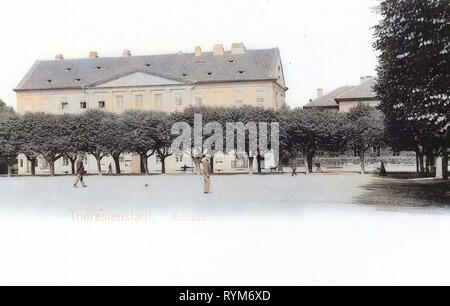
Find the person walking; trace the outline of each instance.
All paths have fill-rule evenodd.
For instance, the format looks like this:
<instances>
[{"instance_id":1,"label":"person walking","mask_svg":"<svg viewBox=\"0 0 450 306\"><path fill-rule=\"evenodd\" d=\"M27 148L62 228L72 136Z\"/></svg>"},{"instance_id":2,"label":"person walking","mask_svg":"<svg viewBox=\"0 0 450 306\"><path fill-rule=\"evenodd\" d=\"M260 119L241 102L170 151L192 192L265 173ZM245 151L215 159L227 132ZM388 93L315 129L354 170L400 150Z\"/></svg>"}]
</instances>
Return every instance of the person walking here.
<instances>
[{"instance_id":1,"label":"person walking","mask_svg":"<svg viewBox=\"0 0 450 306\"><path fill-rule=\"evenodd\" d=\"M79 183L80 181L83 187L88 187L84 184L83 177L85 173L84 165L82 159L81 155L77 160L76 163L76 176L77 174L75 181L73 185L74 188L78 188L77 184Z\"/></svg>"},{"instance_id":2,"label":"person walking","mask_svg":"<svg viewBox=\"0 0 450 306\"><path fill-rule=\"evenodd\" d=\"M292 165L292 176L297 176L296 169L297 171L297 166L295 160Z\"/></svg>"},{"instance_id":3,"label":"person walking","mask_svg":"<svg viewBox=\"0 0 450 306\"><path fill-rule=\"evenodd\" d=\"M109 169L108 174L111 174L112 176L113 172L112 164L110 162L108 169Z\"/></svg>"},{"instance_id":4,"label":"person walking","mask_svg":"<svg viewBox=\"0 0 450 306\"><path fill-rule=\"evenodd\" d=\"M210 193L210 160L208 156L204 156L203 161L203 167L202 172L204 184L204 193Z\"/></svg>"}]
</instances>

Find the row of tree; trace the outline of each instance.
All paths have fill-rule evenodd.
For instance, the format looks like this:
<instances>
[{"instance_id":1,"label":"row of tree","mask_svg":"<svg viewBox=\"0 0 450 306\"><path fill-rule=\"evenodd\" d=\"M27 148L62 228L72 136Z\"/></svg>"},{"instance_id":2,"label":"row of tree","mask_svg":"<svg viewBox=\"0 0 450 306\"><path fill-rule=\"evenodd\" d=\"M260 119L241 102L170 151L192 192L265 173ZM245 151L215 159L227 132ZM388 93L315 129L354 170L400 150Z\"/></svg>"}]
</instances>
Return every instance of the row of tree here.
<instances>
[{"instance_id":1,"label":"row of tree","mask_svg":"<svg viewBox=\"0 0 450 306\"><path fill-rule=\"evenodd\" d=\"M386 116L386 125L391 145L397 149L415 151L418 155L420 172L424 172L427 167L422 160L426 156L427 163L433 162L433 156L440 156L442 160L443 178L448 179L448 149L450 145L450 0L383 0L378 7L382 19L375 29L375 49L379 51L378 81L375 89L381 101L380 108Z\"/></svg>"},{"instance_id":2,"label":"row of tree","mask_svg":"<svg viewBox=\"0 0 450 306\"><path fill-rule=\"evenodd\" d=\"M364 174L364 156L369 147L382 145L385 141L385 133L382 113L376 109L363 105L359 105L346 114L317 110L289 109L275 110L258 107L245 106L238 108L208 107L190 107L181 112L169 113L154 111L128 111L122 114L117 114L96 110L91 110L79 115L66 114L56 115L41 113L28 113L20 116L10 109L3 111L0 117L0 158L9 165L15 164L18 153L24 154L31 163L31 171L34 176L37 157L41 156L48 162L51 175L55 173L54 162L65 155L71 162L73 171L77 155L87 153L96 158L99 174L102 159L107 156L111 156L115 162L116 172L120 174L120 156L125 153L138 153L141 157L143 173L148 173L147 159L156 153L162 163L162 172L165 173L165 159L172 155L171 145L175 135L171 134L171 127L176 122L187 122L190 126L194 126L194 114L202 114L204 124L215 121L225 127L227 122L241 122L245 124L252 122L280 122L280 165L289 163L296 158L303 157L309 170L312 171L312 160L317 151L342 152L350 148L360 153L361 170ZM264 158L262 153L258 151L256 157L258 167L257 171L261 173L261 162ZM186 148L197 165L199 161L192 153L192 148ZM203 141L215 132L203 133ZM249 147L247 130L246 141L246 150L248 154ZM253 158L250 157L249 166L253 166Z\"/></svg>"}]
</instances>

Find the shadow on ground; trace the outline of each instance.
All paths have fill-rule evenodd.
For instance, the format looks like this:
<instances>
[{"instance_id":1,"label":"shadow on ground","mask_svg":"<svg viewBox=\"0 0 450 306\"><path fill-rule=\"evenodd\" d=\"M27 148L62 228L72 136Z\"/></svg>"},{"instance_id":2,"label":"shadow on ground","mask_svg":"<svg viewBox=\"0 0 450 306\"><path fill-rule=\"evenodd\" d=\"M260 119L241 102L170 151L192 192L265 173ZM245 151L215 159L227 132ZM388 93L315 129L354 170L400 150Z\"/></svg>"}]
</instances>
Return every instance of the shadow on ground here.
<instances>
[{"instance_id":1,"label":"shadow on ground","mask_svg":"<svg viewBox=\"0 0 450 306\"><path fill-rule=\"evenodd\" d=\"M450 207L450 181L446 181L430 179L417 180L382 178L371 181L371 183L361 187L366 191L355 199L355 202L362 204L396 206L427 207Z\"/></svg>"}]
</instances>

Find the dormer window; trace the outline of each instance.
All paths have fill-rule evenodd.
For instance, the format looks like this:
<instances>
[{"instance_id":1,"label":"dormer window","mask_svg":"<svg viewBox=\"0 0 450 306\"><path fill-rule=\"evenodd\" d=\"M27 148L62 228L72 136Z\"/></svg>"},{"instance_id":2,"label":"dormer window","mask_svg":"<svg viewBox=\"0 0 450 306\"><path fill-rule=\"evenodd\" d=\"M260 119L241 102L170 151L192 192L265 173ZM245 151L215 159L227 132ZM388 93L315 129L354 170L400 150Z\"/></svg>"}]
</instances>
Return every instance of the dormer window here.
<instances>
[{"instance_id":1,"label":"dormer window","mask_svg":"<svg viewBox=\"0 0 450 306\"><path fill-rule=\"evenodd\" d=\"M147 62L146 67L150 67L152 65L148 63Z\"/></svg>"},{"instance_id":2,"label":"dormer window","mask_svg":"<svg viewBox=\"0 0 450 306\"><path fill-rule=\"evenodd\" d=\"M245 72L241 70L237 72L240 74L243 74Z\"/></svg>"},{"instance_id":3,"label":"dormer window","mask_svg":"<svg viewBox=\"0 0 450 306\"><path fill-rule=\"evenodd\" d=\"M185 77L189 74L183 73L182 76Z\"/></svg>"},{"instance_id":4,"label":"dormer window","mask_svg":"<svg viewBox=\"0 0 450 306\"><path fill-rule=\"evenodd\" d=\"M102 67L98 66L95 68L98 70L102 69Z\"/></svg>"},{"instance_id":5,"label":"dormer window","mask_svg":"<svg viewBox=\"0 0 450 306\"><path fill-rule=\"evenodd\" d=\"M77 82L80 82L81 80L82 79L79 78L75 79Z\"/></svg>"},{"instance_id":6,"label":"dormer window","mask_svg":"<svg viewBox=\"0 0 450 306\"><path fill-rule=\"evenodd\" d=\"M212 72L208 72L207 74L211 76L212 74Z\"/></svg>"},{"instance_id":7,"label":"dormer window","mask_svg":"<svg viewBox=\"0 0 450 306\"><path fill-rule=\"evenodd\" d=\"M73 69L69 67L65 69L68 71L71 71Z\"/></svg>"},{"instance_id":8,"label":"dormer window","mask_svg":"<svg viewBox=\"0 0 450 306\"><path fill-rule=\"evenodd\" d=\"M53 81L49 79L49 80L46 81L49 83L51 83Z\"/></svg>"},{"instance_id":9,"label":"dormer window","mask_svg":"<svg viewBox=\"0 0 450 306\"><path fill-rule=\"evenodd\" d=\"M234 63L236 61L232 60L227 61L230 63Z\"/></svg>"}]
</instances>

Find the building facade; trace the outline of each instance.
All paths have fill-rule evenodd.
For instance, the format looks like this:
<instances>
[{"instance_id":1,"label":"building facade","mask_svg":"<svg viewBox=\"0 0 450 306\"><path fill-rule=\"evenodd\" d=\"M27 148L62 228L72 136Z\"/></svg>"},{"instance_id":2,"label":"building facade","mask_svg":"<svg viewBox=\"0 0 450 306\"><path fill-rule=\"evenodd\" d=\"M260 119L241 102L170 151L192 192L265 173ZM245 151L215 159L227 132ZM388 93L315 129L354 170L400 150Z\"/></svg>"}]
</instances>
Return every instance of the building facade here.
<instances>
[{"instance_id":1,"label":"building facade","mask_svg":"<svg viewBox=\"0 0 450 306\"><path fill-rule=\"evenodd\" d=\"M200 47L195 47L195 52L145 56L132 56L129 50L124 51L122 56L102 58L95 52L89 53L89 58L81 59L66 59L60 54L50 61L37 61L16 88L18 113L39 112L58 114L69 113L78 114L90 109L98 109L118 113L128 110L157 110L169 112L180 111L189 106L214 106L237 107L244 105L250 105L268 108L280 108L285 102L286 87L279 49L247 50L243 43L234 43L230 50L225 51L222 45L215 45L212 52L202 52ZM171 156L166 161L166 169L168 173L176 173L184 166L193 167L193 163L188 156ZM133 154L124 154L121 164L124 173L140 173L140 159ZM226 159L226 165L218 165L217 171L228 172L240 172L239 167L246 162ZM67 158L62 158L55 163L56 173L70 173L70 163ZM29 174L31 165L24 156L19 156L19 174ZM161 172L161 164L155 156L149 158L149 172ZM88 156L86 161L88 173L97 173L97 168L93 158ZM45 160L39 159L37 169L38 174L48 173L49 169ZM102 164L102 171L107 171L109 164L113 162L111 158L105 158ZM220 158L220 164L224 164L224 158Z\"/></svg>"},{"instance_id":2,"label":"building facade","mask_svg":"<svg viewBox=\"0 0 450 306\"><path fill-rule=\"evenodd\" d=\"M306 105L304 107L305 109L312 108L316 108L342 112L348 112L353 107L360 103L372 106L377 106L380 102L373 89L376 81L372 76L360 77L360 84L355 86L342 86L324 95L322 89L318 89L318 94L316 99L312 100Z\"/></svg>"}]
</instances>

